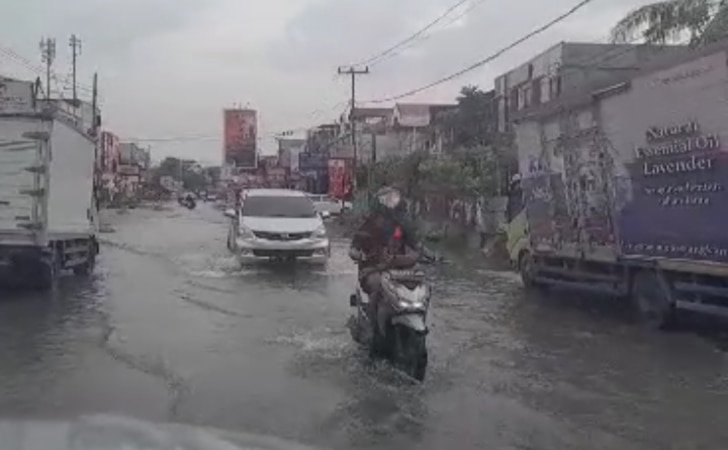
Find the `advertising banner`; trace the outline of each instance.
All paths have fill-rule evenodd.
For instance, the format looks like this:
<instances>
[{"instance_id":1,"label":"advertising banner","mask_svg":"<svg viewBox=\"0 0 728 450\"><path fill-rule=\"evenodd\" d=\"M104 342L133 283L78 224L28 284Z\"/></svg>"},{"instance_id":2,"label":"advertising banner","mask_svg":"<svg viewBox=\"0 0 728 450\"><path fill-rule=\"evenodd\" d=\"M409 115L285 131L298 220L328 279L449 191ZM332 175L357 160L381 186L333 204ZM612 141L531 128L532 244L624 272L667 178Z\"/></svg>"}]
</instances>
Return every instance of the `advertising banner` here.
<instances>
[{"instance_id":1,"label":"advertising banner","mask_svg":"<svg viewBox=\"0 0 728 450\"><path fill-rule=\"evenodd\" d=\"M224 114L224 164L229 164L241 168L255 168L257 165L257 115L255 110L247 109L225 109Z\"/></svg>"},{"instance_id":2,"label":"advertising banner","mask_svg":"<svg viewBox=\"0 0 728 450\"><path fill-rule=\"evenodd\" d=\"M329 195L337 199L342 199L347 195L351 181L351 165L348 159L342 158L333 158L329 160Z\"/></svg>"},{"instance_id":3,"label":"advertising banner","mask_svg":"<svg viewBox=\"0 0 728 450\"><path fill-rule=\"evenodd\" d=\"M618 223L623 254L728 262L728 235L725 230L728 217L728 149L725 143L728 138L728 112L725 107L725 90L728 85L728 71L725 52L720 52L632 81L632 92L636 105L644 105L644 109L633 111L637 121L630 115L634 131L625 141L629 156L624 162L629 175L629 184L619 212Z\"/></svg>"},{"instance_id":4,"label":"advertising banner","mask_svg":"<svg viewBox=\"0 0 728 450\"><path fill-rule=\"evenodd\" d=\"M102 172L109 172L114 173L120 161L120 140L116 135L108 131L102 131L100 138L100 146L101 154L98 163Z\"/></svg>"}]
</instances>

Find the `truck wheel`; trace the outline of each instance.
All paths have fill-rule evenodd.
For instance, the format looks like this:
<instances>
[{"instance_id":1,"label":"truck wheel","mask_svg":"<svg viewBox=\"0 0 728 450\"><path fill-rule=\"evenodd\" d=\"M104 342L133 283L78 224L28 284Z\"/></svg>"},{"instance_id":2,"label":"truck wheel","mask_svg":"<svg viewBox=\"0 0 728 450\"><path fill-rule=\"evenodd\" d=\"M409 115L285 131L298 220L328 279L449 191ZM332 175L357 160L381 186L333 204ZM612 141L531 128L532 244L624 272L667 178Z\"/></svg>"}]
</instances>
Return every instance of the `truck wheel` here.
<instances>
[{"instance_id":1,"label":"truck wheel","mask_svg":"<svg viewBox=\"0 0 728 450\"><path fill-rule=\"evenodd\" d=\"M53 248L50 255L46 259L39 261L37 266L38 274L36 285L37 288L44 291L53 289L60 272L61 266L59 251L55 248Z\"/></svg>"},{"instance_id":2,"label":"truck wheel","mask_svg":"<svg viewBox=\"0 0 728 450\"><path fill-rule=\"evenodd\" d=\"M546 289L544 285L535 281L535 263L532 255L529 251L525 251L519 256L518 267L521 278L524 285L527 290L541 290Z\"/></svg>"},{"instance_id":3,"label":"truck wheel","mask_svg":"<svg viewBox=\"0 0 728 450\"><path fill-rule=\"evenodd\" d=\"M676 314L674 301L671 288L669 283L664 276L653 271L641 271L636 274L632 283L631 296L635 311L642 322L650 329L664 329L674 324Z\"/></svg>"},{"instance_id":4,"label":"truck wheel","mask_svg":"<svg viewBox=\"0 0 728 450\"><path fill-rule=\"evenodd\" d=\"M96 256L94 252L90 251L87 255L87 261L73 268L73 270L75 275L84 276L90 275L94 270L96 262Z\"/></svg>"}]
</instances>

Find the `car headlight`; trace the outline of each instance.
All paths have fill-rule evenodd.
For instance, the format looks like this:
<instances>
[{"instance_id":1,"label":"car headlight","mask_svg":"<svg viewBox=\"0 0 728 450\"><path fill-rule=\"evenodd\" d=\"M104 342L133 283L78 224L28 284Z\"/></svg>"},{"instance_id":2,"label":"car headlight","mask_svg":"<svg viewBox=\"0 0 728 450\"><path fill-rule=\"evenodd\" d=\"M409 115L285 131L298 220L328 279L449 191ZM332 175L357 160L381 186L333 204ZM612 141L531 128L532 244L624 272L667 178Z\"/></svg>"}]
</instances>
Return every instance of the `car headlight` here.
<instances>
[{"instance_id":1,"label":"car headlight","mask_svg":"<svg viewBox=\"0 0 728 450\"><path fill-rule=\"evenodd\" d=\"M241 224L239 227L239 236L242 238L253 238L254 234L251 229L246 226Z\"/></svg>"},{"instance_id":2,"label":"car headlight","mask_svg":"<svg viewBox=\"0 0 728 450\"><path fill-rule=\"evenodd\" d=\"M327 231L324 225L322 225L316 229L313 234L314 237L321 238L325 238L327 235Z\"/></svg>"}]
</instances>

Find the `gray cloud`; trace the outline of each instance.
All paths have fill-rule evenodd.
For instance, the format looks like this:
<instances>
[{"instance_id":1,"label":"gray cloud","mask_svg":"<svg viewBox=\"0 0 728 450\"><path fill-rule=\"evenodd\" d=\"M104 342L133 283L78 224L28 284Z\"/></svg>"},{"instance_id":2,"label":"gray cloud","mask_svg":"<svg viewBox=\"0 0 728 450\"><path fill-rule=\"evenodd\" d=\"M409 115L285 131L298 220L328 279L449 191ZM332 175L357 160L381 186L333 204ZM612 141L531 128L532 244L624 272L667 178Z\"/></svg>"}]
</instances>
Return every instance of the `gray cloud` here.
<instances>
[{"instance_id":1,"label":"gray cloud","mask_svg":"<svg viewBox=\"0 0 728 450\"><path fill-rule=\"evenodd\" d=\"M11 0L0 20L0 45L10 47L39 63L37 44L43 34L58 37L59 53L58 72L66 73L68 57L67 38L76 32L85 42L80 71L86 80L95 68L100 72L106 123L124 137L157 136L169 137L205 135L205 139L153 144L158 156L176 154L216 161L221 151L221 109L234 103L248 103L260 111L261 134L313 124L337 116L348 94L347 80L335 74L337 66L364 60L411 34L456 1L449 0L277 0L268 2L237 0L151 0L68 0ZM373 67L371 74L359 80L360 99L376 98L405 91L452 72L499 49L574 4L576 0L470 0L479 3L463 20L445 29L436 26L431 37ZM451 100L463 84L476 84L490 88L494 77L561 40L595 41L606 37L610 26L626 12L648 0L597 0L567 21L493 62L463 77L416 96L414 100ZM12 66L12 62L0 60L0 71ZM264 142L270 151L270 138Z\"/></svg>"}]
</instances>

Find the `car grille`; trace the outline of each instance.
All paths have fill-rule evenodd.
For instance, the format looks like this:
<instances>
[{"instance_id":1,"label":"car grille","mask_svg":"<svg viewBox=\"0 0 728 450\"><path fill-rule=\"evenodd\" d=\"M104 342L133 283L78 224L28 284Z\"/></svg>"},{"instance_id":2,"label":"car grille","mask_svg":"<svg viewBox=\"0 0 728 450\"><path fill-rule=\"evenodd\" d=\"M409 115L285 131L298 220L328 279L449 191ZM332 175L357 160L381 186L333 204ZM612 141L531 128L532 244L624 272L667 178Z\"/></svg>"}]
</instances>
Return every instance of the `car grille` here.
<instances>
[{"instance_id":1,"label":"car grille","mask_svg":"<svg viewBox=\"0 0 728 450\"><path fill-rule=\"evenodd\" d=\"M309 238L311 234L310 232L298 233L278 233L258 231L254 231L254 235L258 238L263 239L277 241L294 241Z\"/></svg>"},{"instance_id":2,"label":"car grille","mask_svg":"<svg viewBox=\"0 0 728 450\"><path fill-rule=\"evenodd\" d=\"M257 257L311 257L315 251L311 250L253 250L253 255Z\"/></svg>"}]
</instances>

